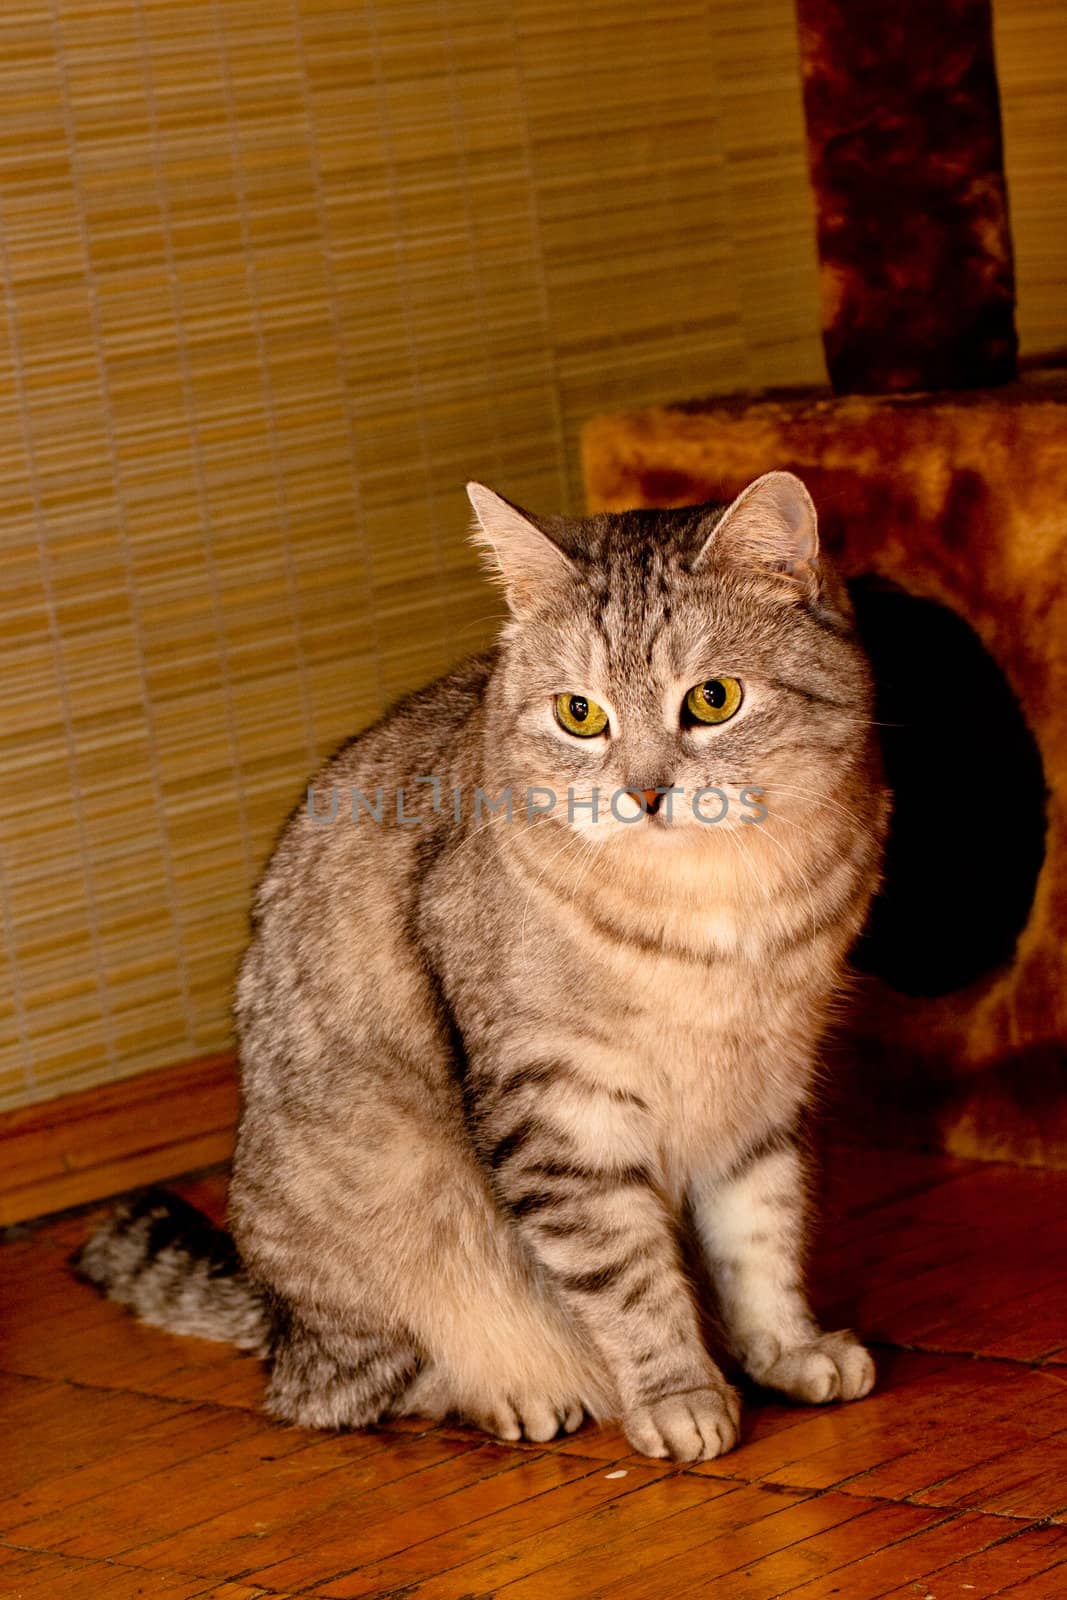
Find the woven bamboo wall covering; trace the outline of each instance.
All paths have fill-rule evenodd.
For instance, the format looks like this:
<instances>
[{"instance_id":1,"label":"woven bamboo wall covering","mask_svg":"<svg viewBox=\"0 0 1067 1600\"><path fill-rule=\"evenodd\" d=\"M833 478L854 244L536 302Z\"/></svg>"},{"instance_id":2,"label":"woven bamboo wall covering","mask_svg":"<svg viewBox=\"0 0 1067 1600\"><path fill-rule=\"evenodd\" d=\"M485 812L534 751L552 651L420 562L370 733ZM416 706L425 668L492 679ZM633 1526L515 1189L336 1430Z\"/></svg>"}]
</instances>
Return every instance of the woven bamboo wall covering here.
<instances>
[{"instance_id":1,"label":"woven bamboo wall covering","mask_svg":"<svg viewBox=\"0 0 1067 1600\"><path fill-rule=\"evenodd\" d=\"M544 509L578 503L577 428L590 413L694 394L822 380L816 275L790 0L211 0L6 0L0 31L0 852L0 1105L13 1105L225 1047L230 981L245 934L249 886L313 763L387 704L487 638L495 613L465 545L464 478L475 474ZM1064 323L1064 29L1050 0L1004 0L1000 41L1026 343L1044 349Z\"/></svg>"}]
</instances>

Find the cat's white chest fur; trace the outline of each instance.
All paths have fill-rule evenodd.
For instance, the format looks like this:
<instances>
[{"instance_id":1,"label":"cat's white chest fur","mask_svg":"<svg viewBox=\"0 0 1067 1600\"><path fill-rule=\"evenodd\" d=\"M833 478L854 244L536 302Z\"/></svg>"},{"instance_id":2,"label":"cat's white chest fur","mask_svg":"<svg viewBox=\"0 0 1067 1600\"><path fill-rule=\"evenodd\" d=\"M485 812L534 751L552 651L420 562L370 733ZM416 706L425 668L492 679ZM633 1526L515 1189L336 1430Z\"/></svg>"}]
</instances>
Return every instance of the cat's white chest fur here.
<instances>
[{"instance_id":1,"label":"cat's white chest fur","mask_svg":"<svg viewBox=\"0 0 1067 1600\"><path fill-rule=\"evenodd\" d=\"M792 928L783 918L807 915L807 907L777 896L773 875L763 878L758 905L749 873L739 873L734 853L676 848L668 845L586 879L575 893L554 895L542 903L548 920L542 954L552 965L551 991L561 1002L561 1016L549 1030L523 1039L517 1051L552 1052L598 1086L600 1096L560 1091L552 1107L568 1137L600 1146L605 1162L648 1162L676 1202L697 1172L726 1171L744 1150L793 1113L808 1089L809 1057L801 1043L808 1035L813 996L772 955L774 935ZM572 1005L578 1018L590 1004L598 1014L595 1040L586 1028L570 1033L565 1020Z\"/></svg>"},{"instance_id":2,"label":"cat's white chest fur","mask_svg":"<svg viewBox=\"0 0 1067 1600\"><path fill-rule=\"evenodd\" d=\"M679 1198L694 1173L704 1170L726 1171L743 1150L772 1126L788 1118L803 1096L806 1083L805 1063L785 1061L738 995L706 995L703 1007L682 1005L674 1022L625 1040L620 1051L620 1067L648 1107L647 1122L657 1165L671 1191Z\"/></svg>"},{"instance_id":3,"label":"cat's white chest fur","mask_svg":"<svg viewBox=\"0 0 1067 1600\"><path fill-rule=\"evenodd\" d=\"M782 1051L753 1014L749 987L730 982L728 966L717 972L697 964L657 960L625 975L625 996L614 1009L610 1038L583 1038L579 1052L566 1028L537 1037L539 1050L574 1063L571 1072L552 1092L551 1112L556 1126L583 1148L595 1150L606 1165L649 1164L674 1203L678 1205L696 1173L725 1172L745 1149L776 1124L789 1119L804 1096L807 1082L806 1060ZM516 1061L524 1060L536 1042L532 1038L519 1046Z\"/></svg>"}]
</instances>

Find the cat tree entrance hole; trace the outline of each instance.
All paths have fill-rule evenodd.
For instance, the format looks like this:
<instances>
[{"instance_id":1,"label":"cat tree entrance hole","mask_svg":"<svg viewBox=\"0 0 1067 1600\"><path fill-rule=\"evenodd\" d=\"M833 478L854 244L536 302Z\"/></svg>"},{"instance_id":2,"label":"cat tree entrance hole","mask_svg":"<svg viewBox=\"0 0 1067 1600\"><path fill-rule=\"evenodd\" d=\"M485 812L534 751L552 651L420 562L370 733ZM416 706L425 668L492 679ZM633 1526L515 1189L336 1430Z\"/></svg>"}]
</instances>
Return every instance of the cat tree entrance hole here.
<instances>
[{"instance_id":1,"label":"cat tree entrance hole","mask_svg":"<svg viewBox=\"0 0 1067 1600\"><path fill-rule=\"evenodd\" d=\"M1009 961L1029 915L1045 850L1045 781L1039 750L1004 673L967 623L951 609L871 577L850 583L860 634L872 662L876 684L876 709L887 779L894 796L894 812L886 854L884 882L854 956L857 965L903 994L932 997L956 991Z\"/></svg>"}]
</instances>

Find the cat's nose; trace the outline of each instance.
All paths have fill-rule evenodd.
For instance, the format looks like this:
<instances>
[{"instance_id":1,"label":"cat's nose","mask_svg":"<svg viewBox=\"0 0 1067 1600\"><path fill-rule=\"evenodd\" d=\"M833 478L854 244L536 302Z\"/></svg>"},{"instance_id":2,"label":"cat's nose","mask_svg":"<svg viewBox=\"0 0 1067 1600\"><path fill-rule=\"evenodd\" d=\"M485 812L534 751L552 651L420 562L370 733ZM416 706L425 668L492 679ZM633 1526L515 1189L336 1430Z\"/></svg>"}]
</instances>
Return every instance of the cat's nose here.
<instances>
[{"instance_id":1,"label":"cat's nose","mask_svg":"<svg viewBox=\"0 0 1067 1600\"><path fill-rule=\"evenodd\" d=\"M662 799L662 795L657 788L632 788L627 791L637 801L643 799L644 807L648 815L653 815L658 811Z\"/></svg>"}]
</instances>

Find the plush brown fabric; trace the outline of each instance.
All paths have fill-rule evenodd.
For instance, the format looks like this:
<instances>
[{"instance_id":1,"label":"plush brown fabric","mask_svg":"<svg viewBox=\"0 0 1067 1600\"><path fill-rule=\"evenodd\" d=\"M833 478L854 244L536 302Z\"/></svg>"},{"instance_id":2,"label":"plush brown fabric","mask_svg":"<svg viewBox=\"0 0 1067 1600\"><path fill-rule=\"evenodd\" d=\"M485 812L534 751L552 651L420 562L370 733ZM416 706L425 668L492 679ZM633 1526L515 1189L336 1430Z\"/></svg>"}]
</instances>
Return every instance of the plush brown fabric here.
<instances>
[{"instance_id":1,"label":"plush brown fabric","mask_svg":"<svg viewBox=\"0 0 1067 1600\"><path fill-rule=\"evenodd\" d=\"M798 0L810 166L816 202L825 349L832 383L838 392L884 392L978 386L1008 381L1015 373L1014 282L989 0Z\"/></svg>"},{"instance_id":2,"label":"plush brown fabric","mask_svg":"<svg viewBox=\"0 0 1067 1600\"><path fill-rule=\"evenodd\" d=\"M1044 858L1013 956L960 988L933 998L901 994L874 978L861 981L854 1009L850 1048L838 1073L854 1115L879 1132L934 1138L952 1152L1067 1165L1067 513L1067 380L1066 376L1032 380L993 391L941 397L732 400L597 419L585 429L584 456L589 505L594 510L727 499L764 470L789 467L804 477L820 510L824 541L850 576L869 573L949 608L967 622L1003 672L1039 748L1046 786ZM954 795L956 803L989 807L987 850L996 850L1000 830L1016 827L1012 772L998 771L998 730L988 729L988 783ZM982 909L983 858L978 854L969 891Z\"/></svg>"}]
</instances>

